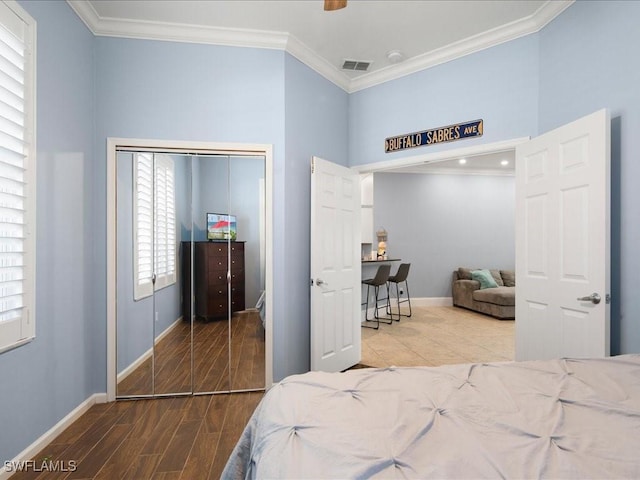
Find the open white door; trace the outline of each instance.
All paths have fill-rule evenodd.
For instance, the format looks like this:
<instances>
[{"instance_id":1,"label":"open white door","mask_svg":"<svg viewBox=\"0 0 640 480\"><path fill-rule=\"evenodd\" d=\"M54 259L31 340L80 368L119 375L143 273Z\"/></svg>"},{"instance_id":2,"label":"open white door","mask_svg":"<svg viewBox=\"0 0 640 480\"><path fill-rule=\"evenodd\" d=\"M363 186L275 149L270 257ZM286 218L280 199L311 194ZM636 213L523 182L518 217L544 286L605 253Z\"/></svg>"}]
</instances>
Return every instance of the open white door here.
<instances>
[{"instance_id":1,"label":"open white door","mask_svg":"<svg viewBox=\"0 0 640 480\"><path fill-rule=\"evenodd\" d=\"M311 369L332 372L342 371L358 363L361 358L360 302L361 294L360 227L360 186L358 172L313 156L311 180L311 309Z\"/></svg>"},{"instance_id":2,"label":"open white door","mask_svg":"<svg viewBox=\"0 0 640 480\"><path fill-rule=\"evenodd\" d=\"M610 221L610 120L607 110L602 110L528 141L516 149L516 360L523 360L568 357L601 357L609 355Z\"/></svg>"}]
</instances>

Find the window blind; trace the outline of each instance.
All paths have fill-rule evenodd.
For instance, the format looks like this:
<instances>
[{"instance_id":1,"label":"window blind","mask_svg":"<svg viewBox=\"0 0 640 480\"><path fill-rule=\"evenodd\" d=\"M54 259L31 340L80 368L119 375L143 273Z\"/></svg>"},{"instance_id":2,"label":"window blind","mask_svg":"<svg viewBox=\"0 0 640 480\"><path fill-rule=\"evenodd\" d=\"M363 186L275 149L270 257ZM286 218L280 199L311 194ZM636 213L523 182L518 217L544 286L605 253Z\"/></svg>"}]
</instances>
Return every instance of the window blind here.
<instances>
[{"instance_id":1,"label":"window blind","mask_svg":"<svg viewBox=\"0 0 640 480\"><path fill-rule=\"evenodd\" d=\"M13 321L22 317L25 304L24 292L26 244L25 240L26 226L26 155L28 151L25 128L25 42L15 34L20 32L17 25L0 25L0 323Z\"/></svg>"},{"instance_id":2,"label":"window blind","mask_svg":"<svg viewBox=\"0 0 640 480\"><path fill-rule=\"evenodd\" d=\"M136 256L135 262L137 267L135 285L140 290L136 297L148 295L153 291L151 285L153 270L152 254L153 248L153 175L153 159L151 154L137 154L135 167L136 177L136 185L135 208L134 206L136 231L134 249Z\"/></svg>"},{"instance_id":3,"label":"window blind","mask_svg":"<svg viewBox=\"0 0 640 480\"><path fill-rule=\"evenodd\" d=\"M165 284L174 280L175 274L176 219L175 206L175 183L173 162L170 158L156 155L155 172L156 209L155 242L155 255L156 275L164 277L161 282Z\"/></svg>"},{"instance_id":4,"label":"window blind","mask_svg":"<svg viewBox=\"0 0 640 480\"><path fill-rule=\"evenodd\" d=\"M134 213L135 225L134 262L136 266L134 284L134 298L137 300L151 295L153 291L174 283L176 278L176 217L175 194L175 177L173 160L166 155L146 153L137 153L135 163L135 196ZM155 286L152 281L155 272Z\"/></svg>"}]
</instances>

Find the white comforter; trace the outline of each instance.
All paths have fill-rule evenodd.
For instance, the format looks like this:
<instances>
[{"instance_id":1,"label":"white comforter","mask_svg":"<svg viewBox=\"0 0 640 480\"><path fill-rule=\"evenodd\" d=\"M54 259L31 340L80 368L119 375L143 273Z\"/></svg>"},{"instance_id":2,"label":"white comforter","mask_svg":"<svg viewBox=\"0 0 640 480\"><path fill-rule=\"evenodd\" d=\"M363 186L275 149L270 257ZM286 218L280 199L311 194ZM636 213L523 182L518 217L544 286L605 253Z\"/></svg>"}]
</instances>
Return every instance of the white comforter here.
<instances>
[{"instance_id":1,"label":"white comforter","mask_svg":"<svg viewBox=\"0 0 640 480\"><path fill-rule=\"evenodd\" d=\"M626 355L607 359L569 360L454 365L438 367L366 369L337 374L316 372L288 377L269 391L250 420L223 473L223 478L295 479L318 478L493 478L640 478L640 355Z\"/></svg>"}]
</instances>

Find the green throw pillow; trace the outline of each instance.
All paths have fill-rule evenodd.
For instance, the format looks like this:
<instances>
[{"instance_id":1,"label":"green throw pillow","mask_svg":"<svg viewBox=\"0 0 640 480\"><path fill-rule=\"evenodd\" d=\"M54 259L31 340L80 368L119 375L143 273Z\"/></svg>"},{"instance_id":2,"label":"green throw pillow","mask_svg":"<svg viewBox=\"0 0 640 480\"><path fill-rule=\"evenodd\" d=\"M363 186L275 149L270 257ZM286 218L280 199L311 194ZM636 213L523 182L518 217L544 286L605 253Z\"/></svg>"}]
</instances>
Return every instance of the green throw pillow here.
<instances>
[{"instance_id":1,"label":"green throw pillow","mask_svg":"<svg viewBox=\"0 0 640 480\"><path fill-rule=\"evenodd\" d=\"M471 272L472 279L480 282L480 288L483 289L490 288L494 288L498 287L497 283L491 274L490 271L485 269L486 270L475 270Z\"/></svg>"}]
</instances>

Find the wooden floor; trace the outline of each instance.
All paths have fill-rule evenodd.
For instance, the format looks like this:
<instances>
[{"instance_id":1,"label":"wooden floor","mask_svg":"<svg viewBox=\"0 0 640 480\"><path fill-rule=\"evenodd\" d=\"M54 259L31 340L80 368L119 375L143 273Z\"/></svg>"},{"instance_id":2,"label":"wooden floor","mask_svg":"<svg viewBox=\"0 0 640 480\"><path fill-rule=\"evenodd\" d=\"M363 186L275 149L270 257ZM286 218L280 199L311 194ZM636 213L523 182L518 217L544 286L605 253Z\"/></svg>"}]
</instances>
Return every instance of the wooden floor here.
<instances>
[{"instance_id":1,"label":"wooden floor","mask_svg":"<svg viewBox=\"0 0 640 480\"><path fill-rule=\"evenodd\" d=\"M263 394L256 392L142 400L128 400L96 405L60 435L34 459L38 465L47 457L64 465L73 460L77 465L75 472L17 472L11 480L32 479L46 480L53 479L97 479L112 480L116 479L155 480L183 479L187 480L218 479L237 440Z\"/></svg>"},{"instance_id":2,"label":"wooden floor","mask_svg":"<svg viewBox=\"0 0 640 480\"><path fill-rule=\"evenodd\" d=\"M138 396L155 394L196 393L265 388L265 332L258 312L253 309L234 313L230 323L225 320L215 320L209 321L195 320L193 324L193 349L191 349L192 334L190 322L180 322L155 345L154 358L150 357L117 384L117 396ZM231 348L229 348L229 323L231 327Z\"/></svg>"}]
</instances>

